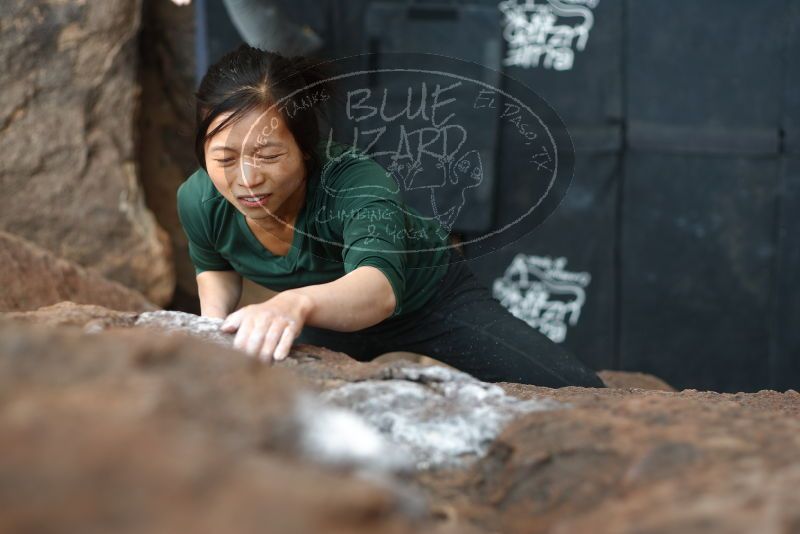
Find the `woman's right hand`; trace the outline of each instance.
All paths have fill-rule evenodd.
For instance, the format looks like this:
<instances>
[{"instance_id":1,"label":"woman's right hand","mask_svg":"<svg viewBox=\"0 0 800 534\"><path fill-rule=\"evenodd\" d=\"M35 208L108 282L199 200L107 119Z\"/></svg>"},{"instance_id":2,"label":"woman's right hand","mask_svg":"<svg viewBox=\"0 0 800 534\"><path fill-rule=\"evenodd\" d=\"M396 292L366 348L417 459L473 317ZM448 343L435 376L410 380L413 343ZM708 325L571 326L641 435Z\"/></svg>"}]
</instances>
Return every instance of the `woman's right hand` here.
<instances>
[{"instance_id":1,"label":"woman's right hand","mask_svg":"<svg viewBox=\"0 0 800 534\"><path fill-rule=\"evenodd\" d=\"M269 364L272 360L283 360L288 356L293 342L299 335L313 307L313 303L310 297L298 291L284 290L265 302L246 306L229 315L220 328L227 333L237 332L234 341L234 348L246 351L248 355L256 357Z\"/></svg>"}]
</instances>

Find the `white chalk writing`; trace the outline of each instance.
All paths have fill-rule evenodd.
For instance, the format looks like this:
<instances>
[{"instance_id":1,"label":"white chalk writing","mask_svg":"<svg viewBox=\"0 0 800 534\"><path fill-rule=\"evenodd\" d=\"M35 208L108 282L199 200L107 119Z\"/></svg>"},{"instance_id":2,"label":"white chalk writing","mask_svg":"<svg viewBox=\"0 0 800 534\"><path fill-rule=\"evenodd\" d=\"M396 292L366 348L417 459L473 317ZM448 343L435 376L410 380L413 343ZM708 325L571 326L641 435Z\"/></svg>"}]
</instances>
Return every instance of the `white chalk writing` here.
<instances>
[{"instance_id":1,"label":"white chalk writing","mask_svg":"<svg viewBox=\"0 0 800 534\"><path fill-rule=\"evenodd\" d=\"M508 44L507 56L502 63L507 66L534 67L541 67L562 71L572 69L576 50L581 51L585 49L594 20L592 8L596 7L598 0L521 0L504 0L497 5L504 15L503 34Z\"/></svg>"},{"instance_id":2,"label":"white chalk writing","mask_svg":"<svg viewBox=\"0 0 800 534\"><path fill-rule=\"evenodd\" d=\"M546 335L555 342L560 343L566 339L567 327L577 325L582 307L586 299L585 289L592 279L588 272L570 272L565 270L567 260L563 257L555 258L521 254L516 255L502 277L495 280L492 287L494 297L515 316L523 320Z\"/></svg>"}]
</instances>

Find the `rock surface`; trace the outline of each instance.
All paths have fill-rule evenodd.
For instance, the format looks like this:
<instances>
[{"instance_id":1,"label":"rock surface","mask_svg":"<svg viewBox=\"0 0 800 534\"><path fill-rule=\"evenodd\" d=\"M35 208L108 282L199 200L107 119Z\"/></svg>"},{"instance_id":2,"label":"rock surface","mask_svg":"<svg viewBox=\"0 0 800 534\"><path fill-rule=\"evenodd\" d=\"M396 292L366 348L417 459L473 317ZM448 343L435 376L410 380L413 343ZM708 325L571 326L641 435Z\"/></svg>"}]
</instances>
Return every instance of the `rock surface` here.
<instances>
[{"instance_id":1,"label":"rock surface","mask_svg":"<svg viewBox=\"0 0 800 534\"><path fill-rule=\"evenodd\" d=\"M134 120L139 88L136 77L137 47L141 0L105 0L101 2L46 0L4 0L0 28L0 146L3 156L0 178L4 194L0 229L22 236L61 257L143 293L152 303L162 306L171 300L175 283L169 239L145 205L138 181L134 149Z\"/></svg>"},{"instance_id":2,"label":"rock surface","mask_svg":"<svg viewBox=\"0 0 800 534\"><path fill-rule=\"evenodd\" d=\"M462 467L472 460L484 456L488 446L511 419L524 413L565 408L564 404L543 399L530 399L522 401L508 395L499 386L482 382L465 373L440 366L423 367L408 365L388 367L383 380L372 379L350 383L326 391L320 396L323 402L351 410L365 419L370 426L377 429L397 448L409 455L417 469Z\"/></svg>"},{"instance_id":3,"label":"rock surface","mask_svg":"<svg viewBox=\"0 0 800 534\"><path fill-rule=\"evenodd\" d=\"M93 304L117 310L145 311L158 309L155 305L147 300L143 295L120 284L106 279L98 273L57 257L40 247L18 236L0 231L0 280L0 311L16 311L35 310L43 306L54 305L65 300L81 304ZM99 315L108 314L102 311Z\"/></svg>"},{"instance_id":4,"label":"rock surface","mask_svg":"<svg viewBox=\"0 0 800 534\"><path fill-rule=\"evenodd\" d=\"M54 305L43 307L35 311L0 313L0 318L10 321L51 326L71 326L82 327L85 333L95 333L114 326L133 327L139 315L135 312L128 312L112 310L96 305L82 305L71 302L61 302Z\"/></svg>"},{"instance_id":5,"label":"rock surface","mask_svg":"<svg viewBox=\"0 0 800 534\"><path fill-rule=\"evenodd\" d=\"M723 394L690 390L672 392L612 389L607 391L566 388L545 392L544 388L515 385L504 388L521 399L544 394L555 400L568 402L574 407L554 417L548 412L525 415L514 421L493 445L487 457L458 482L460 497L447 500L459 516L473 525L487 525L502 532L615 532L701 532L780 533L800 531L800 494L796 490L800 472L800 395L796 391Z\"/></svg>"},{"instance_id":6,"label":"rock surface","mask_svg":"<svg viewBox=\"0 0 800 534\"><path fill-rule=\"evenodd\" d=\"M625 387L604 389L572 388L553 389L519 384L483 384L451 369L399 361L362 363L320 347L296 344L290 358L270 368L226 346L232 335L213 333L216 322L174 312L110 315L103 323L101 308L64 304L35 312L0 315L0 480L0 503L13 512L0 517L0 529L11 531L34 526L71 532L96 524L103 530L178 530L250 532L268 523L272 532L593 532L749 532L782 533L800 530L800 394L794 391L729 394L645 389L630 384L662 387L653 377L614 375ZM38 317L58 325L57 309L70 317L60 322L75 326L42 329L17 323ZM480 425L497 417L492 429Z\"/></svg>"},{"instance_id":7,"label":"rock surface","mask_svg":"<svg viewBox=\"0 0 800 534\"><path fill-rule=\"evenodd\" d=\"M297 422L293 402L301 386L286 371L256 364L241 357L241 353L199 341L117 328L87 336L75 327L50 328L7 321L0 322L0 476L1 532L297 532L446 532L425 515L424 503L387 483L365 480L349 471L320 466L299 453L305 427Z\"/></svg>"},{"instance_id":8,"label":"rock surface","mask_svg":"<svg viewBox=\"0 0 800 534\"><path fill-rule=\"evenodd\" d=\"M608 388L634 388L650 390L671 391L677 390L661 379L652 375L644 373L622 371L604 370L597 373Z\"/></svg>"},{"instance_id":9,"label":"rock surface","mask_svg":"<svg viewBox=\"0 0 800 534\"><path fill-rule=\"evenodd\" d=\"M381 433L399 457L390 461L401 466L411 462L419 469L463 466L468 462L484 455L487 447L509 420L521 413L562 407L561 403L531 399L523 401L508 395L499 386L482 382L454 369L437 366L418 366L408 363L380 368L381 373L329 388L318 398L326 405L345 408L362 417L367 424ZM155 311L140 314L133 326L184 333L230 347L234 336L219 330L223 320L200 317L188 313L171 311Z\"/></svg>"}]
</instances>

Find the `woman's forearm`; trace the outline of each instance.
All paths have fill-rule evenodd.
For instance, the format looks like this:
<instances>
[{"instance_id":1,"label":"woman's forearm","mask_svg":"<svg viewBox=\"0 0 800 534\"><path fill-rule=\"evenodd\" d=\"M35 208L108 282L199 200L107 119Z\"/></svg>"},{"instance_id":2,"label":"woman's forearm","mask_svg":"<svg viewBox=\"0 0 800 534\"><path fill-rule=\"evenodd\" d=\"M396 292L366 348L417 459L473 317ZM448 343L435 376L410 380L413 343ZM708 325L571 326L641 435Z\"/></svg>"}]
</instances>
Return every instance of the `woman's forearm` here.
<instances>
[{"instance_id":1,"label":"woman's forearm","mask_svg":"<svg viewBox=\"0 0 800 534\"><path fill-rule=\"evenodd\" d=\"M198 293L200 301L201 313L203 317L224 318L229 314L234 311L241 297L242 291L242 277L236 271L205 271L197 275Z\"/></svg>"},{"instance_id":2,"label":"woman's forearm","mask_svg":"<svg viewBox=\"0 0 800 534\"><path fill-rule=\"evenodd\" d=\"M371 266L361 266L333 282L302 287L290 290L308 296L310 303L310 310L305 324L311 326L345 332L353 332L376 324L387 318L394 312L396 300L392 287L387 278L379 269Z\"/></svg>"}]
</instances>

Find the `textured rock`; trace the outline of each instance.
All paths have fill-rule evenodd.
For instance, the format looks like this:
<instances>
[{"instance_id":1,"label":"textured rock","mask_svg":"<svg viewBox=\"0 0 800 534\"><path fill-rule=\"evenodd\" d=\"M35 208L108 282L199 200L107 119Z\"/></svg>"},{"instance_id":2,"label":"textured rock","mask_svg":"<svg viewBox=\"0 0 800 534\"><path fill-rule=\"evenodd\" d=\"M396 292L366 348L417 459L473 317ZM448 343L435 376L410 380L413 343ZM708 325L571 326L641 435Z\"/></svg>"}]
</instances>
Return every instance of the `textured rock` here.
<instances>
[{"instance_id":1,"label":"textured rock","mask_svg":"<svg viewBox=\"0 0 800 534\"><path fill-rule=\"evenodd\" d=\"M558 402L533 400L521 401L508 395L498 386L479 381L462 372L438 366L421 367L406 362L380 369L384 372L369 378L331 388L319 396L323 403L350 410L361 417L374 429L380 432L392 446L400 451L397 458L386 459L390 465L404 466L407 458L420 469L460 466L483 455L487 447L509 420L520 413L562 407ZM157 311L140 314L134 325L188 334L229 346L234 336L220 331L221 319L205 318L182 312ZM369 442L371 438L365 436L363 440ZM377 444L372 449L380 450Z\"/></svg>"},{"instance_id":2,"label":"textured rock","mask_svg":"<svg viewBox=\"0 0 800 534\"><path fill-rule=\"evenodd\" d=\"M0 318L11 321L18 322L51 326L71 326L82 327L85 332L90 333L101 331L114 326L133 327L139 314L135 312L121 312L94 305L82 305L71 302L61 302L53 305L42 307L34 311L0 313Z\"/></svg>"},{"instance_id":3,"label":"textured rock","mask_svg":"<svg viewBox=\"0 0 800 534\"><path fill-rule=\"evenodd\" d=\"M46 0L4 0L0 27L0 148L4 157L0 177L4 197L0 229L22 236L65 259L93 268L105 277L139 291L158 306L171 300L175 282L169 239L147 209L138 184L134 150L134 118L139 88L136 78L137 33L139 28L141 4L140 0L105 0L101 2Z\"/></svg>"},{"instance_id":4,"label":"textured rock","mask_svg":"<svg viewBox=\"0 0 800 534\"><path fill-rule=\"evenodd\" d=\"M800 495L796 490L800 467L800 393L767 391L751 394L722 394L690 390L671 392L616 389L602 390L567 388L556 390L520 385L504 388L521 398L545 396L573 405L569 410L528 414L513 421L469 474L444 483L431 477L427 481L461 520L484 529L512 533L558 532L629 533L638 532L708 532L773 533L796 532L800 526Z\"/></svg>"},{"instance_id":5,"label":"textured rock","mask_svg":"<svg viewBox=\"0 0 800 534\"><path fill-rule=\"evenodd\" d=\"M159 330L165 333L180 332L221 345L232 348L233 335L221 331L222 319L203 317L184 312L161 310L139 314L134 322L134 326Z\"/></svg>"},{"instance_id":6,"label":"textured rock","mask_svg":"<svg viewBox=\"0 0 800 534\"><path fill-rule=\"evenodd\" d=\"M323 468L298 454L302 429L294 419L293 401L300 386L285 372L242 359L239 353L198 341L121 328L88 336L76 328L46 328L0 321L0 481L0 531L7 532L343 532L441 532L425 515L420 503L385 485L365 481L345 471Z\"/></svg>"},{"instance_id":7,"label":"textured rock","mask_svg":"<svg viewBox=\"0 0 800 534\"><path fill-rule=\"evenodd\" d=\"M633 384L657 386L656 381L622 374L623 388L548 388L516 384L483 384L448 368L399 361L362 363L320 347L296 345L288 359L270 368L223 346L232 336L197 341L184 335L212 338L214 324L186 314L159 312L108 318L108 324L128 325L91 336L54 327L32 335L28 325L0 326L0 481L0 505L14 512L0 516L0 530L20 530L39 517L63 531L76 531L101 513L103 530L119 530L131 516L148 531L173 529L249 531L254 524L263 525L261 499L270 515L285 513L288 531L397 532L609 533L658 532L782 533L800 530L800 395L796 391L725 394L687 390L678 392L647 390ZM79 328L83 317L101 325L100 308L61 305ZM494 440L486 423L509 416ZM53 308L27 314L55 321ZM152 328L183 333L165 337ZM533 410L516 409L533 400Z\"/></svg>"},{"instance_id":8,"label":"textured rock","mask_svg":"<svg viewBox=\"0 0 800 534\"><path fill-rule=\"evenodd\" d=\"M608 388L635 388L649 390L672 391L677 391L673 387L659 378L649 374L634 372L603 370L597 373Z\"/></svg>"},{"instance_id":9,"label":"textured rock","mask_svg":"<svg viewBox=\"0 0 800 534\"><path fill-rule=\"evenodd\" d=\"M415 468L414 460L407 450L397 447L380 434L377 429L348 407L337 408L314 397L305 396L300 398L295 411L295 419L299 425L298 436L299 446L306 456L326 465L345 466L353 468L379 476L394 473L407 472Z\"/></svg>"},{"instance_id":10,"label":"textured rock","mask_svg":"<svg viewBox=\"0 0 800 534\"><path fill-rule=\"evenodd\" d=\"M547 400L532 399L521 401L508 395L497 385L482 382L462 372L439 366L418 367L407 364L403 366L388 367L384 380L368 380L351 383L326 391L320 396L324 402L352 410L383 434L393 444L410 455L418 469L458 467L484 455L488 446L510 420L522 413L563 408L563 404Z\"/></svg>"},{"instance_id":11,"label":"textured rock","mask_svg":"<svg viewBox=\"0 0 800 534\"><path fill-rule=\"evenodd\" d=\"M42 248L18 236L0 230L0 265L4 266L0 273L0 311L13 311L34 310L43 306L53 305L66 300L81 304L94 304L117 310L129 310L133 311L156 310L156 306L139 293L120 284L106 279L92 269L86 269L66 260L58 258Z\"/></svg>"}]
</instances>

